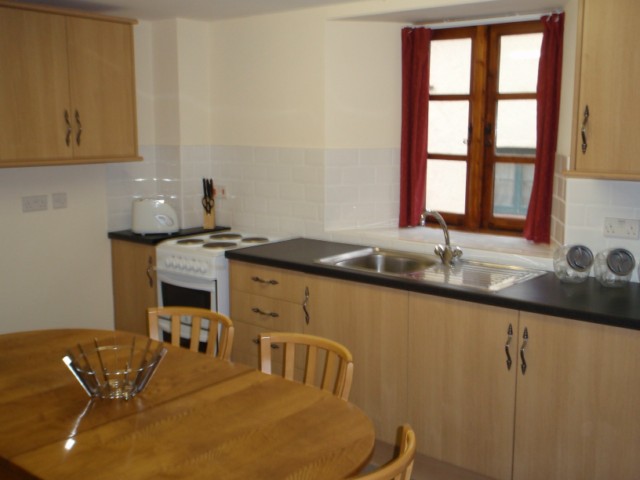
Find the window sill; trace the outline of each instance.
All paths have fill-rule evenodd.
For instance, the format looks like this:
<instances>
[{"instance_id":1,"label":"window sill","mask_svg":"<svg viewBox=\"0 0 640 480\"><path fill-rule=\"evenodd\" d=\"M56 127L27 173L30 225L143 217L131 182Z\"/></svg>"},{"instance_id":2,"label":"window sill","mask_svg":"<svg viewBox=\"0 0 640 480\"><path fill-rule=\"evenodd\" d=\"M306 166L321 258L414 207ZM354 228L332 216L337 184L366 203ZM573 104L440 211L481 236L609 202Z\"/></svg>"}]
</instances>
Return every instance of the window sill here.
<instances>
[{"instance_id":1,"label":"window sill","mask_svg":"<svg viewBox=\"0 0 640 480\"><path fill-rule=\"evenodd\" d=\"M494 235L456 231L450 231L451 246L458 246L463 250L464 258L510 264L553 271L552 259L554 247L544 244L535 244L519 237ZM444 243L444 237L441 229L433 227L414 227L412 228L386 228L327 231L330 240L348 243L355 243L394 249L431 254L435 245Z\"/></svg>"}]
</instances>

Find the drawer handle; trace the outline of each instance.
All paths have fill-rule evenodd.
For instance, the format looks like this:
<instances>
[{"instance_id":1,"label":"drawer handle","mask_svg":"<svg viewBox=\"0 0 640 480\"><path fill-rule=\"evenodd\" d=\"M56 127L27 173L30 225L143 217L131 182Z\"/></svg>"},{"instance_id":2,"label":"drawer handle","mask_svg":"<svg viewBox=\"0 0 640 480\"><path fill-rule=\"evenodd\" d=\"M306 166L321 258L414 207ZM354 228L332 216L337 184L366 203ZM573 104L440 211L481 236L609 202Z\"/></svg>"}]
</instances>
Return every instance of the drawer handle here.
<instances>
[{"instance_id":1,"label":"drawer handle","mask_svg":"<svg viewBox=\"0 0 640 480\"><path fill-rule=\"evenodd\" d=\"M257 276L253 276L252 278L251 276L251 280L258 283L273 285L277 285L278 283L278 281L272 279L270 280L265 280Z\"/></svg>"},{"instance_id":2,"label":"drawer handle","mask_svg":"<svg viewBox=\"0 0 640 480\"><path fill-rule=\"evenodd\" d=\"M260 315L267 316L275 318L279 317L279 314L275 312L266 312L257 307L254 307L250 310L253 310L251 311Z\"/></svg>"},{"instance_id":3,"label":"drawer handle","mask_svg":"<svg viewBox=\"0 0 640 480\"><path fill-rule=\"evenodd\" d=\"M508 329L507 336L508 334L507 340L505 346L505 351L507 359L506 362L507 368L509 371L512 365L512 359L510 353L510 344L512 340L513 333L513 329L511 324L509 324Z\"/></svg>"},{"instance_id":4,"label":"drawer handle","mask_svg":"<svg viewBox=\"0 0 640 480\"><path fill-rule=\"evenodd\" d=\"M256 345L260 345L260 338L259 336L253 339L252 338L252 342L256 344ZM280 348L280 346L279 345L271 344L270 347L275 350Z\"/></svg>"},{"instance_id":5,"label":"drawer handle","mask_svg":"<svg viewBox=\"0 0 640 480\"><path fill-rule=\"evenodd\" d=\"M524 375L526 371L527 367L527 365L525 357L525 350L527 346L529 336L528 335L528 329L525 327L523 334L523 341L522 346L520 350L521 362L521 366L522 374Z\"/></svg>"}]
</instances>

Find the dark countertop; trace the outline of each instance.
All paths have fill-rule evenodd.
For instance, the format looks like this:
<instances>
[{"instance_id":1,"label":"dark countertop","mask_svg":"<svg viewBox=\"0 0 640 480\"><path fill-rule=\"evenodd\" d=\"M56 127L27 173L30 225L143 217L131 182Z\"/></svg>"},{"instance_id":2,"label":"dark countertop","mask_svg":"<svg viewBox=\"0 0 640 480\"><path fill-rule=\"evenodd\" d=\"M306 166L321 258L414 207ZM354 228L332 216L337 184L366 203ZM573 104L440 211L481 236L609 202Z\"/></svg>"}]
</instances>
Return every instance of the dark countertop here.
<instances>
[{"instance_id":1,"label":"dark countertop","mask_svg":"<svg viewBox=\"0 0 640 480\"><path fill-rule=\"evenodd\" d=\"M108 238L122 240L150 245L155 245L162 241L170 238L201 234L203 233L212 232L225 231L230 229L229 227L217 226L213 229L205 229L201 227L197 227L179 230L178 232L167 234L141 234L135 233L131 230L126 230L110 232L108 234Z\"/></svg>"},{"instance_id":2,"label":"dark countertop","mask_svg":"<svg viewBox=\"0 0 640 480\"><path fill-rule=\"evenodd\" d=\"M300 238L277 242L227 251L225 255L229 259L298 271L311 274L416 292L435 295L502 307L633 329L640 330L640 284L633 283L621 288L607 288L602 286L592 277L580 284L561 283L551 271L539 277L507 288L497 292L487 292L458 286L434 284L409 279L388 277L374 274L356 272L314 263L316 259L348 252L356 248L366 248L367 246Z\"/></svg>"}]
</instances>

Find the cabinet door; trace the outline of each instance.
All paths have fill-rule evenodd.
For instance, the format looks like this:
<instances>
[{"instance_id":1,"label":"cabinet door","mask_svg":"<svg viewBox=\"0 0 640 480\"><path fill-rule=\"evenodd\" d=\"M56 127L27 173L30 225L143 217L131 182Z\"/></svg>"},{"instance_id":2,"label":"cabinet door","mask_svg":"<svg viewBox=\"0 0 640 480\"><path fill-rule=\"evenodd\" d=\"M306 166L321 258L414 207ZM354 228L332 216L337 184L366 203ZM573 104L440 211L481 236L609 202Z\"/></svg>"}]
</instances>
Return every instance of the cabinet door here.
<instances>
[{"instance_id":1,"label":"cabinet door","mask_svg":"<svg viewBox=\"0 0 640 480\"><path fill-rule=\"evenodd\" d=\"M155 265L155 247L136 243L118 240L111 240L112 254L112 267L114 298L115 328L146 335L148 331L146 309L157 305L157 299Z\"/></svg>"},{"instance_id":2,"label":"cabinet door","mask_svg":"<svg viewBox=\"0 0 640 480\"><path fill-rule=\"evenodd\" d=\"M76 158L129 157L137 155L137 144L132 30L131 25L93 19L69 17L67 21L68 32L69 70L73 110L72 114L74 154Z\"/></svg>"},{"instance_id":3,"label":"cabinet door","mask_svg":"<svg viewBox=\"0 0 640 480\"><path fill-rule=\"evenodd\" d=\"M409 379L409 421L416 431L418 450L426 455L496 479L511 479L515 392L518 312L511 310L419 294L410 294L409 307ZM505 349L510 325L514 334L511 343L512 364L508 369Z\"/></svg>"},{"instance_id":4,"label":"cabinet door","mask_svg":"<svg viewBox=\"0 0 640 480\"><path fill-rule=\"evenodd\" d=\"M364 410L374 423L377 438L395 445L398 425L406 421L407 355L406 351L407 333L407 292L320 277L309 276L309 325L305 327L305 332L329 338L341 343L350 350L354 358L354 375L349 400Z\"/></svg>"},{"instance_id":5,"label":"cabinet door","mask_svg":"<svg viewBox=\"0 0 640 480\"><path fill-rule=\"evenodd\" d=\"M575 156L577 172L600 174L619 174L623 179L625 174L640 175L640 135L640 118L637 107L640 103L640 91L637 80L640 76L640 51L637 38L637 21L640 16L640 3L636 0L583 0L583 23L579 97L577 119L579 126L583 124L585 108L590 109L586 127L587 149L583 154L581 128L577 129Z\"/></svg>"},{"instance_id":6,"label":"cabinet door","mask_svg":"<svg viewBox=\"0 0 640 480\"><path fill-rule=\"evenodd\" d=\"M640 332L636 331L521 312L520 329L527 328L528 340L524 355L528 366L524 375L518 368L514 468L514 479L584 479L640 479L640 416L637 411L640 394Z\"/></svg>"},{"instance_id":7,"label":"cabinet door","mask_svg":"<svg viewBox=\"0 0 640 480\"><path fill-rule=\"evenodd\" d=\"M0 162L41 159L71 158L72 149L66 144L67 126L64 113L69 114L69 82L68 78L65 17L18 9L0 7Z\"/></svg>"}]
</instances>

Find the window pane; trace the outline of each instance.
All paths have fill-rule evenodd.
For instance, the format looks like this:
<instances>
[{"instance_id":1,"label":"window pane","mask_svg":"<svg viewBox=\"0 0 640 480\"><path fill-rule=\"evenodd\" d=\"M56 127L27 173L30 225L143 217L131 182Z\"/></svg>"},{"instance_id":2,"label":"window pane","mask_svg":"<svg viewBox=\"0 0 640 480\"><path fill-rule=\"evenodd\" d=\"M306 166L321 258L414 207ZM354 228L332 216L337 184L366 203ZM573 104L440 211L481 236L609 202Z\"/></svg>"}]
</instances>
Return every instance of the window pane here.
<instances>
[{"instance_id":1,"label":"window pane","mask_svg":"<svg viewBox=\"0 0 640 480\"><path fill-rule=\"evenodd\" d=\"M461 214L465 214L467 164L463 161L428 160L427 165L427 193L426 208L432 209L443 212Z\"/></svg>"},{"instance_id":2,"label":"window pane","mask_svg":"<svg viewBox=\"0 0 640 480\"><path fill-rule=\"evenodd\" d=\"M468 150L467 142L468 134L468 129L469 101L429 101L429 108L428 137L428 152L432 153L466 155Z\"/></svg>"},{"instance_id":3,"label":"window pane","mask_svg":"<svg viewBox=\"0 0 640 480\"><path fill-rule=\"evenodd\" d=\"M536 100L499 100L498 103L496 124L496 155L510 155L535 156L536 140Z\"/></svg>"},{"instance_id":4,"label":"window pane","mask_svg":"<svg viewBox=\"0 0 640 480\"><path fill-rule=\"evenodd\" d=\"M466 38L467 39L437 40L431 42L430 65L430 93L435 94L468 94L470 90L471 52L472 39Z\"/></svg>"},{"instance_id":5,"label":"window pane","mask_svg":"<svg viewBox=\"0 0 640 480\"><path fill-rule=\"evenodd\" d=\"M534 33L534 34L502 36L500 40L499 90L500 93L532 93L536 91L538 68L542 38L542 33Z\"/></svg>"},{"instance_id":6,"label":"window pane","mask_svg":"<svg viewBox=\"0 0 640 480\"><path fill-rule=\"evenodd\" d=\"M534 165L530 164L498 163L495 166L494 185L493 213L497 216L515 216L522 217L526 216L533 182L534 169Z\"/></svg>"}]
</instances>

